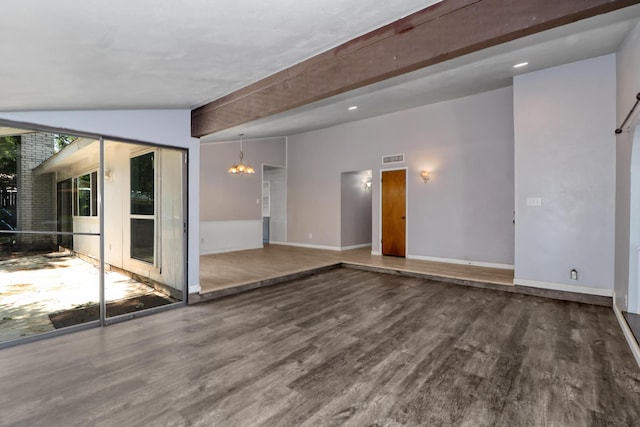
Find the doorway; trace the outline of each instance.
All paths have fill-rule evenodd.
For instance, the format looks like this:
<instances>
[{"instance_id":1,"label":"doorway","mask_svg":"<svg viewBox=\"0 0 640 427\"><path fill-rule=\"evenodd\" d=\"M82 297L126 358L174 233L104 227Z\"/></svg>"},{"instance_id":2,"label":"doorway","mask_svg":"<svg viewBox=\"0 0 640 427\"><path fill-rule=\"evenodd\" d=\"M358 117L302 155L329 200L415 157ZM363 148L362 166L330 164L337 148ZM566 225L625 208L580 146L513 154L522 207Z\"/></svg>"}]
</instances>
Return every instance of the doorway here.
<instances>
[{"instance_id":1,"label":"doorway","mask_svg":"<svg viewBox=\"0 0 640 427\"><path fill-rule=\"evenodd\" d=\"M640 120L634 126L630 126L629 130L633 136L632 141L632 146L630 176L630 201L629 246L629 262L628 285L624 297L624 302L620 308L625 319L637 343L640 343Z\"/></svg>"},{"instance_id":2,"label":"doorway","mask_svg":"<svg viewBox=\"0 0 640 427\"><path fill-rule=\"evenodd\" d=\"M621 307L623 311L634 314L640 314L640 248L640 216L640 122L635 126L631 126L629 131L633 133L632 146L630 180L630 227L629 231L630 235L629 242L629 278L627 296L625 299L626 306Z\"/></svg>"},{"instance_id":3,"label":"doorway","mask_svg":"<svg viewBox=\"0 0 640 427\"><path fill-rule=\"evenodd\" d=\"M270 240L270 206L271 202L270 185L270 180L263 180L262 187L262 207L263 229L263 245L269 244Z\"/></svg>"},{"instance_id":4,"label":"doorway","mask_svg":"<svg viewBox=\"0 0 640 427\"><path fill-rule=\"evenodd\" d=\"M381 251L382 255L405 257L406 253L406 168L394 170L381 170Z\"/></svg>"},{"instance_id":5,"label":"doorway","mask_svg":"<svg viewBox=\"0 0 640 427\"><path fill-rule=\"evenodd\" d=\"M372 240L372 170L362 170L364 171L341 172L341 236L340 245L342 250L370 247Z\"/></svg>"},{"instance_id":6,"label":"doorway","mask_svg":"<svg viewBox=\"0 0 640 427\"><path fill-rule=\"evenodd\" d=\"M281 166L263 165L262 192L263 243L262 245L272 243L281 243L286 242L286 168Z\"/></svg>"}]
</instances>

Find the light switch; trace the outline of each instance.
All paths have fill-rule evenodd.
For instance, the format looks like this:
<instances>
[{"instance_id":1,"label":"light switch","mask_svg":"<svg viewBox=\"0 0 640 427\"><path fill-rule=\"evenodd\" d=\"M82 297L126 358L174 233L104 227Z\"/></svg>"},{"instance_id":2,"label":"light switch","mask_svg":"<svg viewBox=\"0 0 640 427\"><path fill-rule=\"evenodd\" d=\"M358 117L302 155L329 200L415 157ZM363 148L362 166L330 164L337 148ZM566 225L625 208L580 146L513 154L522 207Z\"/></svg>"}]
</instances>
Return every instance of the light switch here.
<instances>
[{"instance_id":1,"label":"light switch","mask_svg":"<svg viewBox=\"0 0 640 427\"><path fill-rule=\"evenodd\" d=\"M537 207L542 206L542 198L540 197L528 197L526 201L526 205L532 207Z\"/></svg>"}]
</instances>

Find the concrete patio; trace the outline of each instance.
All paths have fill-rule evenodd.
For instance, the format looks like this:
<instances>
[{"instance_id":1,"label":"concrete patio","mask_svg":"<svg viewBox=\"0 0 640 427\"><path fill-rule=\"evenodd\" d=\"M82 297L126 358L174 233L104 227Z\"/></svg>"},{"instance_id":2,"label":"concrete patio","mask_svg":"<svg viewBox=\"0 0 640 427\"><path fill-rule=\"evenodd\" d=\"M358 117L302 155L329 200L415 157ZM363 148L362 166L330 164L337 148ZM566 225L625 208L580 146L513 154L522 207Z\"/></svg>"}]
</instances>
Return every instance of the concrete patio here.
<instances>
[{"instance_id":1,"label":"concrete patio","mask_svg":"<svg viewBox=\"0 0 640 427\"><path fill-rule=\"evenodd\" d=\"M99 303L99 270L90 263L65 252L56 252L49 254L34 255L0 261L0 343L56 329L49 318L49 314ZM106 300L110 302L150 294L163 295L154 289L123 274L108 270L105 274L105 288Z\"/></svg>"}]
</instances>

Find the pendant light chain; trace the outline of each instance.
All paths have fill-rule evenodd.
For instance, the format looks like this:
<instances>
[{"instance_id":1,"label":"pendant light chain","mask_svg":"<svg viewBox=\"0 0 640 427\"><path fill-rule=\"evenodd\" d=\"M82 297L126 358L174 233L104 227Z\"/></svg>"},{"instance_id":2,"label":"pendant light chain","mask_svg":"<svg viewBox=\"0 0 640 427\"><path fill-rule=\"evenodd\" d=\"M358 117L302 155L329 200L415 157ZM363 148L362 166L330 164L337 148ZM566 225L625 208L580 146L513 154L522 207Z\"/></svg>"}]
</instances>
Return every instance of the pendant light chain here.
<instances>
[{"instance_id":1,"label":"pendant light chain","mask_svg":"<svg viewBox=\"0 0 640 427\"><path fill-rule=\"evenodd\" d=\"M251 166L243 162L244 157L243 146L243 138L244 134L239 134L240 138L240 159L239 163L235 164L230 168L229 167L228 173L241 175L244 174L254 174L255 170Z\"/></svg>"}]
</instances>

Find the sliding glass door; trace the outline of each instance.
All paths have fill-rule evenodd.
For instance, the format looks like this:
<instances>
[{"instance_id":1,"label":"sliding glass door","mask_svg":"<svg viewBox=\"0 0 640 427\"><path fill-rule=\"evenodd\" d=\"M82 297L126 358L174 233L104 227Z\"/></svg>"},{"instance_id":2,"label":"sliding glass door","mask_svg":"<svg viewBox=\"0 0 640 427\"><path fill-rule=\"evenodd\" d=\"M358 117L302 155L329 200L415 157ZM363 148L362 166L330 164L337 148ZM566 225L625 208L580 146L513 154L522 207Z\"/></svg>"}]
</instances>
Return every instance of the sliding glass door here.
<instances>
[{"instance_id":1,"label":"sliding glass door","mask_svg":"<svg viewBox=\"0 0 640 427\"><path fill-rule=\"evenodd\" d=\"M100 278L100 258L98 248L100 244L100 227L95 212L96 187L91 185L91 172L97 172L100 140L33 130L0 127L0 178L0 193L13 195L1 199L0 214L0 344L62 329L99 322ZM72 144L87 146L86 156L74 160L65 153L64 148ZM58 168L53 165L57 162L65 166ZM82 248L94 248L88 252Z\"/></svg>"},{"instance_id":2,"label":"sliding glass door","mask_svg":"<svg viewBox=\"0 0 640 427\"><path fill-rule=\"evenodd\" d=\"M18 128L0 124L0 347L47 335L106 324L162 309L183 301L186 287L186 164L183 150L117 141L104 141L100 138Z\"/></svg>"},{"instance_id":3,"label":"sliding glass door","mask_svg":"<svg viewBox=\"0 0 640 427\"><path fill-rule=\"evenodd\" d=\"M185 159L183 150L111 141L105 141L105 263L108 267L105 284L107 302L106 313L108 321L118 316L135 316L138 312L184 301L185 265L186 200L185 195Z\"/></svg>"}]
</instances>

